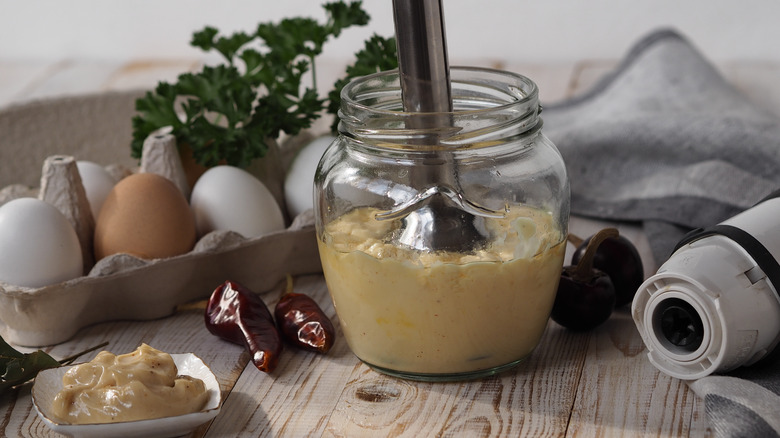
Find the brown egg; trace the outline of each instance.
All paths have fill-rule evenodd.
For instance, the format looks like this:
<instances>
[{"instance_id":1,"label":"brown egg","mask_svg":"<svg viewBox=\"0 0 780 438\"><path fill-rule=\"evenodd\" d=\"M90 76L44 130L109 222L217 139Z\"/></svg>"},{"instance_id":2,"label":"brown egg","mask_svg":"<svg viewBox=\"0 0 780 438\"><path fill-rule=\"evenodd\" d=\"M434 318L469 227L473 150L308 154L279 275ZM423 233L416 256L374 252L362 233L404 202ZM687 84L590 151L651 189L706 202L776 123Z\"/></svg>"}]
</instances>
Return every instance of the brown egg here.
<instances>
[{"instance_id":1,"label":"brown egg","mask_svg":"<svg viewBox=\"0 0 780 438\"><path fill-rule=\"evenodd\" d=\"M186 253L192 249L196 240L196 233L194 217L186 199L177 187L167 179L154 173L139 173L127 177L117 183L105 200L96 222L94 241L95 258L98 260L109 255L119 253L127 253L146 259L163 258Z\"/></svg>"}]
</instances>

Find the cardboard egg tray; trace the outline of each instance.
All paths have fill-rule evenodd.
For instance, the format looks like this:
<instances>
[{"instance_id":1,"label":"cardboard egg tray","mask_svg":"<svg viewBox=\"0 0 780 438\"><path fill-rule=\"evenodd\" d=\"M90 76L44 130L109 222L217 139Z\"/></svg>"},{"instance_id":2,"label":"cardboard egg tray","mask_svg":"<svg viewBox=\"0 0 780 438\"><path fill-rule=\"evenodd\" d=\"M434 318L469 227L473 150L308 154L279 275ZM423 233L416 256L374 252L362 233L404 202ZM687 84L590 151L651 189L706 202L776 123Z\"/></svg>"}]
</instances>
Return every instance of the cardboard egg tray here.
<instances>
[{"instance_id":1,"label":"cardboard egg tray","mask_svg":"<svg viewBox=\"0 0 780 438\"><path fill-rule=\"evenodd\" d=\"M216 287L227 279L237 281L259 293L269 291L280 285L287 275L313 274L321 272L312 215L309 210L294 218L288 229L249 239L231 231L215 231L201 238L192 251L182 255L163 259L145 260L126 254L115 254L96 262L87 275L57 284L36 288L22 287L0 282L0 335L8 342L23 346L45 346L63 342L75 336L80 328L97 323L118 320L147 320L171 315L179 304L207 298ZM131 124L135 99L141 95L140 90L47 100L12 106L0 112L0 204L18 196L36 196L41 182L41 167L48 156L61 155L127 169L134 169L139 165L130 156ZM279 161L288 164L294 149L307 140L305 135L288 141L282 149L288 154Z\"/></svg>"}]
</instances>

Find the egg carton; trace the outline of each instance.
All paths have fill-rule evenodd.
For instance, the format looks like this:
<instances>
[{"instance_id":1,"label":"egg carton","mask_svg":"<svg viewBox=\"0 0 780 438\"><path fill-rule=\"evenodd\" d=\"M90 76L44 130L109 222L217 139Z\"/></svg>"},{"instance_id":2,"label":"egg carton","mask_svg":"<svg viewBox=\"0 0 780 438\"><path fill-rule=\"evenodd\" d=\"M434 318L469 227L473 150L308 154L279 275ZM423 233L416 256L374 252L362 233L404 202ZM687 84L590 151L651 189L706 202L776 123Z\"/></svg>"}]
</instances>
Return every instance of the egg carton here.
<instances>
[{"instance_id":1,"label":"egg carton","mask_svg":"<svg viewBox=\"0 0 780 438\"><path fill-rule=\"evenodd\" d=\"M160 259L146 260L127 254L114 254L98 261L86 260L89 271L83 276L56 284L34 288L17 286L0 282L0 335L8 342L22 346L36 347L57 344L72 338L81 328L98 323L119 320L148 320L172 315L180 304L208 298L216 286L229 279L237 281L258 292L273 291L289 275L317 274L321 272L312 211L308 210L295 217L286 229L253 238L246 238L232 231L214 231L200 238L193 249L186 254ZM83 246L91 232L78 230L87 219L77 217L85 210L77 190L69 189L68 166L73 158L103 162L113 159L107 169L115 175L121 176L137 171L129 160L130 122L133 112L133 104L140 92L130 91L56 99L7 108L0 112L0 133L5 134L0 145L0 162L17 164L0 168L0 183L6 186L0 191L0 204L14 198L26 196L40 197L58 207L76 228ZM176 163L165 152L139 171L153 171L176 181ZM45 162L40 190L33 187L34 175L41 175L41 161ZM291 151L310 138L289 139ZM275 196L283 182L277 174ZM45 186L52 180L58 181L55 188ZM115 128L110 130L94 129L103 125ZM42 131L48 132L51 137L41 138ZM13 182L14 176L23 179L20 183Z\"/></svg>"}]
</instances>

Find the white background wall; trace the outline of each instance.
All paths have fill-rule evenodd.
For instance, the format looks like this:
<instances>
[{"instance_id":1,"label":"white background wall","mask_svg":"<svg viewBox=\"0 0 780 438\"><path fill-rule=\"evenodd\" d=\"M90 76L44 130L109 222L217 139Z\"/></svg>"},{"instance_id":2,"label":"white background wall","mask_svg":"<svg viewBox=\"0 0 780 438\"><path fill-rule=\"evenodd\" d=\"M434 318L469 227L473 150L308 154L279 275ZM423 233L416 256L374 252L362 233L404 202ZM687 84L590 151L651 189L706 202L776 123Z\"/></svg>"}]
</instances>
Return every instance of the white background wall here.
<instances>
[{"instance_id":1,"label":"white background wall","mask_svg":"<svg viewBox=\"0 0 780 438\"><path fill-rule=\"evenodd\" d=\"M450 59L499 59L509 62L550 62L600 58L613 59L621 57L633 42L651 30L663 26L672 26L683 32L711 59L717 61L766 59L780 61L780 1L763 0L444 0ZM252 30L258 22L296 15L324 17L318 0L0 0L0 59L80 59L189 58L201 56L188 45L192 32L208 24L225 31ZM339 41L328 46L327 57L348 59L371 33L393 34L391 0L364 0L364 6L372 16L371 27L347 32Z\"/></svg>"}]
</instances>

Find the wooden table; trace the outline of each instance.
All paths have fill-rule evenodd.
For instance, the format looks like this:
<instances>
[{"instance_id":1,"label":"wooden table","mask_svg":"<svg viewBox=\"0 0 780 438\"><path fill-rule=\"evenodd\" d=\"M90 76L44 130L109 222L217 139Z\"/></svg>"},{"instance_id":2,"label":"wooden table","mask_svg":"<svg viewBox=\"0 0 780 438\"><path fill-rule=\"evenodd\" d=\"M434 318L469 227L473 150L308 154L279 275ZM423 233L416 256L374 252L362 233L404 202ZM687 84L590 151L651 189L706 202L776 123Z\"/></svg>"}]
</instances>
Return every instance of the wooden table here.
<instances>
[{"instance_id":1,"label":"wooden table","mask_svg":"<svg viewBox=\"0 0 780 438\"><path fill-rule=\"evenodd\" d=\"M271 376L254 369L242 348L217 339L205 330L202 310L189 308L164 319L142 322L125 321L100 324L82 329L72 341L44 349L58 359L108 340L110 352L126 353L144 342L170 353L191 352L202 358L217 375L225 401L219 417L197 430L192 436L410 436L572 436L704 436L709 434L702 403L684 382L659 373L646 358L646 350L627 309L618 310L607 323L588 333L572 333L550 321L539 348L517 368L501 375L465 383L421 383L399 380L376 373L354 358L341 335L328 356L286 349L276 370ZM0 106L54 96L153 86L160 79L173 79L180 71L197 67L197 60L166 61L96 62L69 60L51 64L43 62L14 62L0 60ZM500 61L480 64L521 72L539 82L543 101L557 101L583 91L615 63L589 61L546 65L503 65ZM780 91L774 82L780 72L780 66L756 62L722 66L726 75L755 100L780 114ZM0 431L7 436L55 436L35 415L28 385L0 397ZM313 296L339 325L321 275L296 277L295 289ZM617 224L622 234L634 241L643 257L647 276L657 269L641 230L632 224ZM585 237L606 224L574 217L570 226L571 232ZM276 304L281 288L263 295L269 305Z\"/></svg>"}]
</instances>

